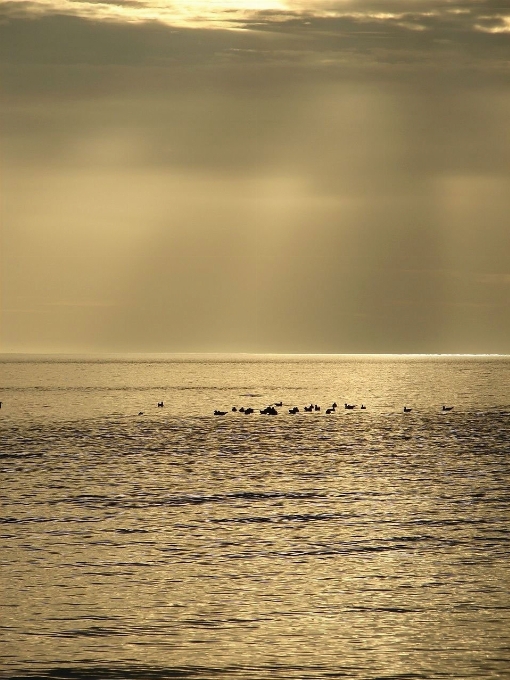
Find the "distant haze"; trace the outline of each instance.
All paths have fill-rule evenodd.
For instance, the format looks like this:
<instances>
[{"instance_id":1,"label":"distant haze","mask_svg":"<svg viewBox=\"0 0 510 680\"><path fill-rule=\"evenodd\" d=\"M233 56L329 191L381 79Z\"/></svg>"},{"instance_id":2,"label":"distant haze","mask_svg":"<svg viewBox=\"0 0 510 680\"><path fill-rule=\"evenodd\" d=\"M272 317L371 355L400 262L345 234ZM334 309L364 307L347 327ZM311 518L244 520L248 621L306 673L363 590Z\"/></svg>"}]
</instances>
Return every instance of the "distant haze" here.
<instances>
[{"instance_id":1,"label":"distant haze","mask_svg":"<svg viewBox=\"0 0 510 680\"><path fill-rule=\"evenodd\" d=\"M161 2L149 0L109 3L16 0L3 3L0 20L0 56L2 60L0 352L132 352L404 352L510 353L510 9L493 1L367 0L280 2Z\"/></svg>"}]
</instances>

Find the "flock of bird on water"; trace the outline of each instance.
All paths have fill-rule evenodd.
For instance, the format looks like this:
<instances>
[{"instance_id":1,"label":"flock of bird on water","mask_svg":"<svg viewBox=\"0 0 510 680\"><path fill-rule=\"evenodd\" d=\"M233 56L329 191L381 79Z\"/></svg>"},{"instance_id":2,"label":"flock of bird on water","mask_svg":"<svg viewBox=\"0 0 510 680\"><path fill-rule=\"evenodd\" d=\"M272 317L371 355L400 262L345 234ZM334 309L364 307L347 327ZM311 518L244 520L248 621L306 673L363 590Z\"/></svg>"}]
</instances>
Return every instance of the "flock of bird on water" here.
<instances>
[{"instance_id":1,"label":"flock of bird on water","mask_svg":"<svg viewBox=\"0 0 510 680\"><path fill-rule=\"evenodd\" d=\"M275 407L282 407L284 402L280 401L270 405L262 409L258 409L260 414L265 415L279 415ZM235 405L230 412L239 412L248 415L256 412L256 408L248 407L249 408L241 407L238 409ZM321 406L312 403L303 407L303 412L321 412ZM335 413L338 406L334 401L331 406L324 410L327 415ZM296 405L288 410L288 414L295 415L301 411ZM356 404L344 403L344 410L353 410L357 408ZM225 416L229 411L214 410L214 416ZM453 410L453 406L442 405L442 412L447 412ZM403 413L410 413L412 409L404 405ZM359 410L366 410L366 406L362 403ZM157 406L164 406L163 402L159 402Z\"/></svg>"},{"instance_id":2,"label":"flock of bird on water","mask_svg":"<svg viewBox=\"0 0 510 680\"><path fill-rule=\"evenodd\" d=\"M251 407L239 407L233 406L231 412L243 413L245 415L250 415L254 413L258 410L261 415L278 415L279 413L275 408L284 406L282 401L272 404L262 409L255 409ZM321 406L311 403L303 407L303 411L308 413L321 411ZM327 415L335 413L339 405L334 401L331 406L324 410ZM291 408L287 410L289 414L294 415L301 411L296 405ZM353 410L357 408L356 404L344 403L344 410ZM213 415L216 416L226 416L229 411L223 411L215 409ZM443 405L441 410L444 412L450 412L455 407ZM412 409L404 405L403 413L410 413ZM157 402L158 409L164 407L164 401ZM362 403L359 410L366 410L366 406ZM139 412L139 415L144 415L144 412Z\"/></svg>"},{"instance_id":3,"label":"flock of bird on water","mask_svg":"<svg viewBox=\"0 0 510 680\"><path fill-rule=\"evenodd\" d=\"M282 407L284 402L280 401L268 406L263 409L259 409L259 413L263 415L279 415L275 407ZM256 410L251 407L246 408L242 407L238 408L234 406L230 412L239 412L248 415L255 413ZM303 412L321 412L321 407L316 404L311 404L303 407ZM338 406L335 401L331 406L325 409L325 413L329 415L336 412ZM229 411L214 410L214 416L225 416ZM357 405L345 403L344 410L352 410L358 407ZM288 410L288 413L293 415L299 413L299 408L295 406ZM443 405L442 412L450 412L455 407ZM413 409L404 406L403 413L410 413ZM157 404L158 408L164 407L164 402L160 400ZM362 403L359 410L366 410L366 406ZM137 415L144 415L144 412L140 411ZM3 403L0 400L0 409Z\"/></svg>"}]
</instances>

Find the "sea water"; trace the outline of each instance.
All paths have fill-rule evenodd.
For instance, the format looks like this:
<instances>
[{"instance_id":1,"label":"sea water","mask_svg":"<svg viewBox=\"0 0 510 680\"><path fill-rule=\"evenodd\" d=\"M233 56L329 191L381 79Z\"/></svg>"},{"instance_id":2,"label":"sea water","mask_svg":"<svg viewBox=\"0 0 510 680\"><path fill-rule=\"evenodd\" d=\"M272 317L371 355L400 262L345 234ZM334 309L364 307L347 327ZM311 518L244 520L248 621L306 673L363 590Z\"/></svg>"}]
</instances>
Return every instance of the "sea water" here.
<instances>
[{"instance_id":1,"label":"sea water","mask_svg":"<svg viewBox=\"0 0 510 680\"><path fill-rule=\"evenodd\" d=\"M1 525L0 675L11 678L357 678L510 678L510 480L509 471L510 359L505 357L285 356L139 356L123 357L3 357L0 363ZM261 408L282 401L276 416L259 414ZM320 405L321 411L303 412L308 404ZM231 408L253 407L250 416ZM325 414L334 401L339 408Z\"/></svg>"}]
</instances>

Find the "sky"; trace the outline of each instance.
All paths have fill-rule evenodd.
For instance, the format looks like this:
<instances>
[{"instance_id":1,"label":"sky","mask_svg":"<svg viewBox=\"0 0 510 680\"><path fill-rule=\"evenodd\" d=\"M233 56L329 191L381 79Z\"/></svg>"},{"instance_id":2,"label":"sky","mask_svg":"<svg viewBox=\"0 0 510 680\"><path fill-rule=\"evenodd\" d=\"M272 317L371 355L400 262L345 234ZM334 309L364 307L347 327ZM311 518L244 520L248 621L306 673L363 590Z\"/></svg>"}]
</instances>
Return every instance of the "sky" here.
<instances>
[{"instance_id":1,"label":"sky","mask_svg":"<svg viewBox=\"0 0 510 680\"><path fill-rule=\"evenodd\" d=\"M0 133L0 352L510 353L510 5L502 0L247 0L171 1L163 0L5 0L0 7L1 112Z\"/></svg>"}]
</instances>

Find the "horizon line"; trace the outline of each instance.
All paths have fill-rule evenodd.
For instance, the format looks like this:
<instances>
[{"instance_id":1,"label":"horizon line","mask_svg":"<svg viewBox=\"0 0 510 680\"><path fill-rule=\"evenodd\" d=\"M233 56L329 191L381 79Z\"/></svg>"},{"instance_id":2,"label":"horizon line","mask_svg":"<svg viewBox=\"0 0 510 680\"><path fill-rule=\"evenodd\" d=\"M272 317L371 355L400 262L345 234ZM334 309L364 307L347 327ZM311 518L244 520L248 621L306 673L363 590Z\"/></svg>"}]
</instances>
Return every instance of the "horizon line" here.
<instances>
[{"instance_id":1,"label":"horizon line","mask_svg":"<svg viewBox=\"0 0 510 680\"><path fill-rule=\"evenodd\" d=\"M4 352L0 351L0 357L27 356L64 356L69 357L88 356L92 357L101 356L230 356L276 356L303 357L307 356L314 357L336 357L391 356L426 357L510 357L510 353L470 352L364 352L359 353L353 352L259 352L237 351L108 351L18 351L10 351Z\"/></svg>"}]
</instances>

